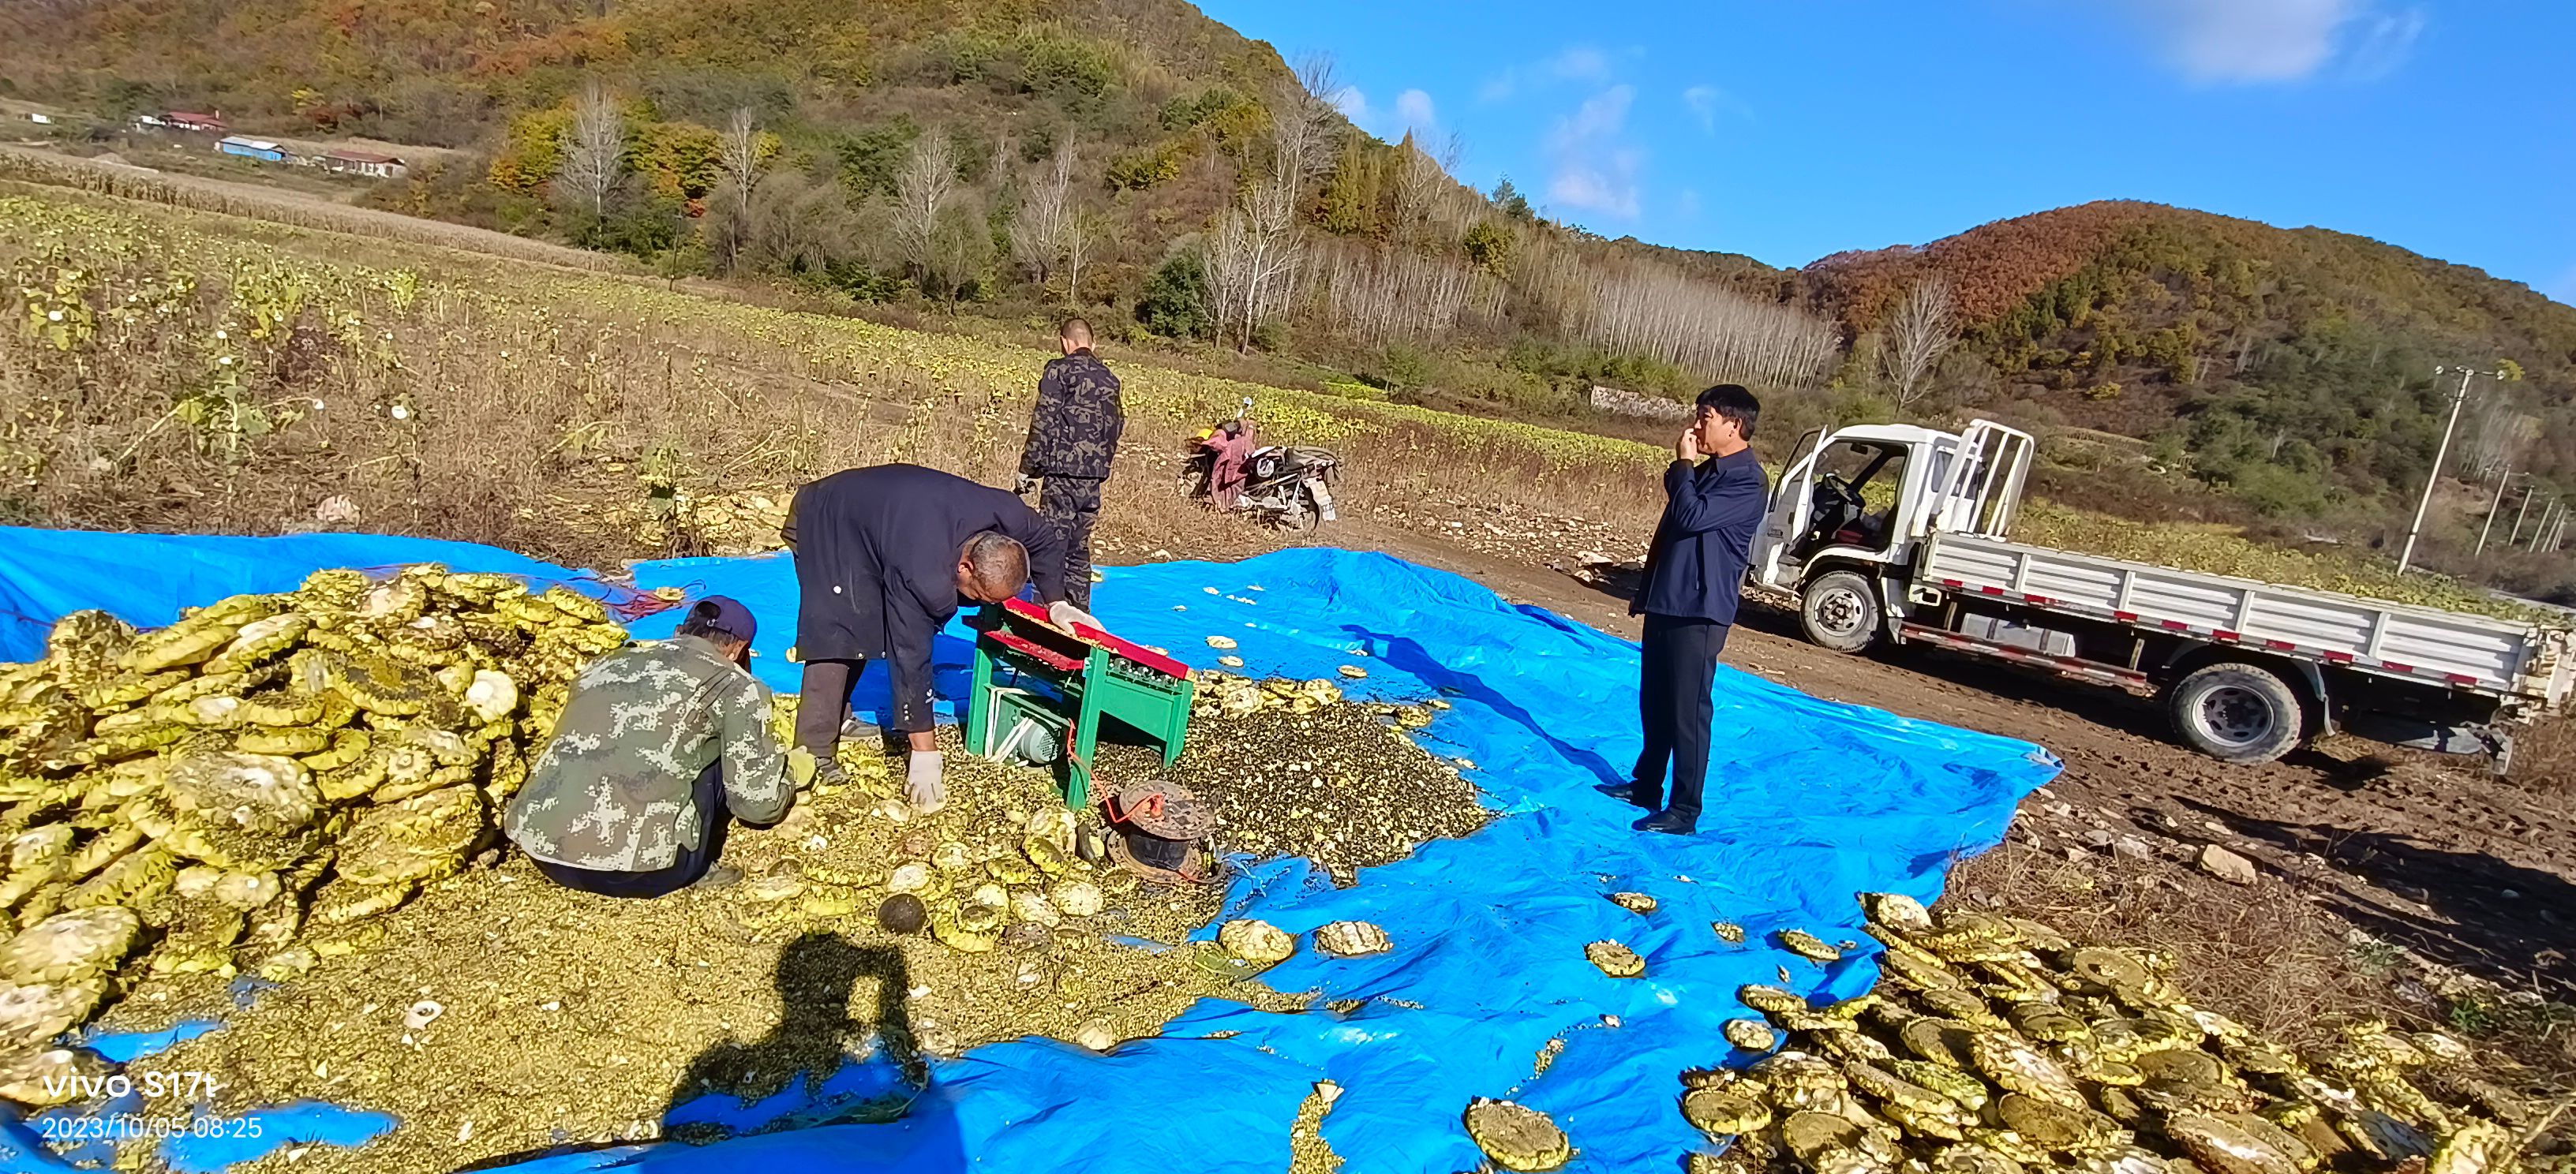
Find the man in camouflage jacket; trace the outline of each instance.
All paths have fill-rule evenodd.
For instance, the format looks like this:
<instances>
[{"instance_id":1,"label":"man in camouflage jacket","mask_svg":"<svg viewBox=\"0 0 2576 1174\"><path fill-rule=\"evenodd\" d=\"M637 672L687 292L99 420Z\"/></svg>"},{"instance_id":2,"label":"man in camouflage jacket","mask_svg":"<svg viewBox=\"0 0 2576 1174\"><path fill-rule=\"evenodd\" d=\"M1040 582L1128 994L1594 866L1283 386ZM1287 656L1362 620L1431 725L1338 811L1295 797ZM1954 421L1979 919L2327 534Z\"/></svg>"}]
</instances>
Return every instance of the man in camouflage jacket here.
<instances>
[{"instance_id":1,"label":"man in camouflage jacket","mask_svg":"<svg viewBox=\"0 0 2576 1174\"><path fill-rule=\"evenodd\" d=\"M593 663L576 681L552 736L504 814L503 829L545 875L566 886L612 896L652 897L710 879L719 884L733 874L713 868L724 838L726 812L752 825L772 823L784 816L793 794L785 758L770 731L772 692L741 663L756 626L747 608L728 598L712 597L697 604L672 640L636 642Z\"/></svg>"},{"instance_id":2,"label":"man in camouflage jacket","mask_svg":"<svg viewBox=\"0 0 2576 1174\"><path fill-rule=\"evenodd\" d=\"M1065 320L1059 331L1062 358L1050 361L1043 372L1020 467L1020 492L1025 493L1039 478L1045 481L1039 504L1041 514L1058 528L1065 546L1064 584L1068 600L1076 607L1088 611L1092 573L1089 544L1124 423L1120 379L1092 352L1092 329L1079 317Z\"/></svg>"}]
</instances>

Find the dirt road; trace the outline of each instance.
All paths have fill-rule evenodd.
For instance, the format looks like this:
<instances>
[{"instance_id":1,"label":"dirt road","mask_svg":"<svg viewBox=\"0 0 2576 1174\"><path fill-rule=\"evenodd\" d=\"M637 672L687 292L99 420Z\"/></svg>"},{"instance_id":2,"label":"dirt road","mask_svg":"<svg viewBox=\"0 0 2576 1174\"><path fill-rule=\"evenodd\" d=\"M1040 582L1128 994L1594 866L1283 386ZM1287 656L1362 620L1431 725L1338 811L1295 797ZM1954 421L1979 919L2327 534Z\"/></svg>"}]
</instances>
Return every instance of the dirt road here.
<instances>
[{"instance_id":1,"label":"dirt road","mask_svg":"<svg viewBox=\"0 0 2576 1174\"><path fill-rule=\"evenodd\" d=\"M2201 846L2215 844L2244 857L2316 906L2434 962L2564 1002L2576 988L2576 837L2562 796L2538 795L2474 766L2357 744L2349 754L2334 745L2261 768L2228 767L2172 743L2153 701L1911 649L1883 659L1829 653L1797 638L1794 616L1749 606L1726 652L1726 663L1821 697L2027 740L2047 747L2067 763L2060 781L2026 803L2020 827L2042 851L2163 861L2177 869L2196 869ZM1536 549L1506 557L1453 537L1459 529L1350 522L1324 535L1335 545L1373 548L1466 575L1501 593L1633 639L1639 631L1623 600L1543 564L1572 552Z\"/></svg>"}]
</instances>

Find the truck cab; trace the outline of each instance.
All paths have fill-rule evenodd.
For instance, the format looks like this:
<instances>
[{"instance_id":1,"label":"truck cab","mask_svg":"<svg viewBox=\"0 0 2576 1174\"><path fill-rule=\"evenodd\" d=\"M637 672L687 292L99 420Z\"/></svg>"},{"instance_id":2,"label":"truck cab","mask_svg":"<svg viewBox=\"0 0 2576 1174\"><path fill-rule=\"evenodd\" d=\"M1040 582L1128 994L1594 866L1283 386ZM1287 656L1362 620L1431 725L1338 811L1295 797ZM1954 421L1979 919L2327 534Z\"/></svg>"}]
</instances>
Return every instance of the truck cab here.
<instances>
[{"instance_id":1,"label":"truck cab","mask_svg":"<svg viewBox=\"0 0 2576 1174\"><path fill-rule=\"evenodd\" d=\"M1799 599L1802 628L1810 641L1838 651L1857 652L1896 632L1892 624L1905 611L1904 586L1920 546L1938 530L2002 537L2009 530L2036 446L2028 433L1980 419L1957 433L1909 425L1865 425L1802 435L1776 487L1762 526L1751 543L1749 579L1761 588Z\"/></svg>"}]
</instances>

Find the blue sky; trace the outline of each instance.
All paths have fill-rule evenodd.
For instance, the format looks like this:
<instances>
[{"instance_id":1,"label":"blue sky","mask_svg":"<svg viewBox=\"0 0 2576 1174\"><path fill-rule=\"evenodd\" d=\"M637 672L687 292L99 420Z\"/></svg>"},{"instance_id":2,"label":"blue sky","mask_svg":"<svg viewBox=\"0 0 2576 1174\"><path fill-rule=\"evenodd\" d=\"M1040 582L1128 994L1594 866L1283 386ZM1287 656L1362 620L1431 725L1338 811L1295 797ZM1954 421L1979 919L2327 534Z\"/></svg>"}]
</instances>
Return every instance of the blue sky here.
<instances>
[{"instance_id":1,"label":"blue sky","mask_svg":"<svg viewBox=\"0 0 2576 1174\"><path fill-rule=\"evenodd\" d=\"M2291 226L2314 225L2359 233L2516 280L2576 303L2576 2L2523 0L1783 0L1567 4L1512 0L1201 0L1208 14L1296 59L1317 51L1335 58L1354 121L1392 139L1409 126L1464 144L1459 177L1484 189L1506 174L1550 215L1611 236L1746 254L1793 267L1834 251L1929 241L1990 220L2101 198L2150 199Z\"/></svg>"}]
</instances>

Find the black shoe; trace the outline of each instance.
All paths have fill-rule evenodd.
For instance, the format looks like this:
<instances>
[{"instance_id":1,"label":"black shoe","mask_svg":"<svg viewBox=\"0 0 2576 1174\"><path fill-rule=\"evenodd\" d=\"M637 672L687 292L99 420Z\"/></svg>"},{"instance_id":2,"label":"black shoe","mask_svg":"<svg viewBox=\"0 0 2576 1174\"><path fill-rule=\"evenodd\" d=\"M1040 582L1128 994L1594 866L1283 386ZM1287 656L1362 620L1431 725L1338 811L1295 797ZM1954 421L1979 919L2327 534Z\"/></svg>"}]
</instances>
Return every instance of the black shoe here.
<instances>
[{"instance_id":1,"label":"black shoe","mask_svg":"<svg viewBox=\"0 0 2576 1174\"><path fill-rule=\"evenodd\" d=\"M1634 806L1650 811L1658 810L1658 805L1641 802L1636 798L1637 788L1633 783L1605 783L1595 785L1594 789L1598 792Z\"/></svg>"},{"instance_id":2,"label":"black shoe","mask_svg":"<svg viewBox=\"0 0 2576 1174\"><path fill-rule=\"evenodd\" d=\"M1681 835L1696 834L1695 821L1678 816L1669 810L1636 820L1631 826L1636 830Z\"/></svg>"}]
</instances>

